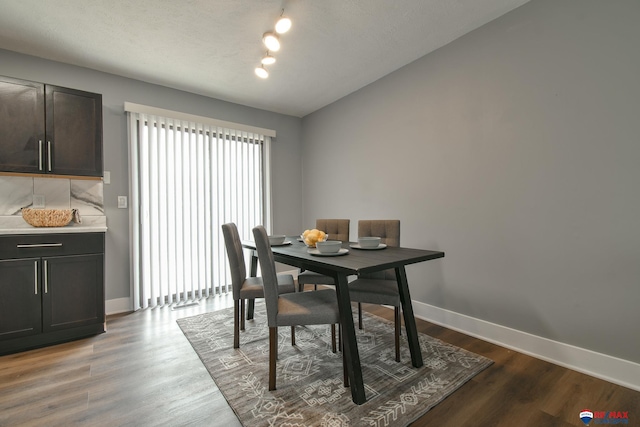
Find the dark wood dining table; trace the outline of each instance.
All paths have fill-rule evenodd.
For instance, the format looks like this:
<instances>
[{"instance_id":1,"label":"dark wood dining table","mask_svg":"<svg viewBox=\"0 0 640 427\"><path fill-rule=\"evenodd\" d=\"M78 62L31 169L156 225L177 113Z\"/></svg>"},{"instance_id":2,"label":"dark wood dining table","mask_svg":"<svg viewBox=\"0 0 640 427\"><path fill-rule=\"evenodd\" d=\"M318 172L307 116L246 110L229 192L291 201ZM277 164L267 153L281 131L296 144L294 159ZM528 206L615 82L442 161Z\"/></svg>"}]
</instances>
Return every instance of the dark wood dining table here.
<instances>
[{"instance_id":1,"label":"dark wood dining table","mask_svg":"<svg viewBox=\"0 0 640 427\"><path fill-rule=\"evenodd\" d=\"M348 285L348 276L374 272L390 269L395 269L404 318L407 339L410 351L412 366L419 368L423 363L405 268L406 265L427 261L444 257L444 252L400 247L388 247L376 250L365 250L352 248L353 242L344 242L342 247L349 250L348 254L336 256L320 256L309 253L307 246L295 237L287 237L285 244L271 247L275 261L333 277L335 281L343 336L343 345L353 402L360 405L366 401L364 384L356 337ZM243 247L252 250L250 269L250 276L256 276L258 261L254 241L243 241Z\"/></svg>"}]
</instances>

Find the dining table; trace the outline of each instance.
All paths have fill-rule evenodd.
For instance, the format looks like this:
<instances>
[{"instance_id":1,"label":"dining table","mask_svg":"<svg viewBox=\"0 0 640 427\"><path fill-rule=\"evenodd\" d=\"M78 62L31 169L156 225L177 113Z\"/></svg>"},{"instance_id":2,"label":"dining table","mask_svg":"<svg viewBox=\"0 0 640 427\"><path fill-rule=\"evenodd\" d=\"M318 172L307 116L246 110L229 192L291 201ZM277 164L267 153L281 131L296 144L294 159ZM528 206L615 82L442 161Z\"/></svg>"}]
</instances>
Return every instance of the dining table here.
<instances>
[{"instance_id":1,"label":"dining table","mask_svg":"<svg viewBox=\"0 0 640 427\"><path fill-rule=\"evenodd\" d=\"M394 268L398 286L412 366L418 368L422 366L423 362L405 267L411 264L419 263L444 257L444 252L440 251L389 246L372 249L363 249L355 242L343 242L341 252L329 257L307 247L298 236L288 236L283 244L271 246L275 261L288 265L330 276L334 279L340 315L340 321L343 337L343 349L353 403L362 404L366 401L364 383L358 349L348 284L348 277L368 273L372 273ZM242 240L243 248L251 250L250 275L255 277L257 273L258 260L255 242ZM251 300L248 308L249 314L254 310Z\"/></svg>"}]
</instances>

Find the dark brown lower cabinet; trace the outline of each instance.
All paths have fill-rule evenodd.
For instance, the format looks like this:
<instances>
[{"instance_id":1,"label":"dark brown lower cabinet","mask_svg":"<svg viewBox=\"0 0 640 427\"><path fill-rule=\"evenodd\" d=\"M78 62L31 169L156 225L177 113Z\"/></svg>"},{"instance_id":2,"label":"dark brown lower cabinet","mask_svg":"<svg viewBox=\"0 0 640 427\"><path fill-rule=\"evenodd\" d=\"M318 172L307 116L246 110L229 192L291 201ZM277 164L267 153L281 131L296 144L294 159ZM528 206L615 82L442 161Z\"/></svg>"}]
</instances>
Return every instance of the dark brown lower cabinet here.
<instances>
[{"instance_id":1,"label":"dark brown lower cabinet","mask_svg":"<svg viewBox=\"0 0 640 427\"><path fill-rule=\"evenodd\" d=\"M69 234L30 235L20 236L0 236L0 355L62 342L100 333L105 331L104 288L104 233L75 233Z\"/></svg>"},{"instance_id":2,"label":"dark brown lower cabinet","mask_svg":"<svg viewBox=\"0 0 640 427\"><path fill-rule=\"evenodd\" d=\"M40 258L30 259L0 260L0 340L8 340L38 334L42 332L41 288L39 279L40 275Z\"/></svg>"}]
</instances>

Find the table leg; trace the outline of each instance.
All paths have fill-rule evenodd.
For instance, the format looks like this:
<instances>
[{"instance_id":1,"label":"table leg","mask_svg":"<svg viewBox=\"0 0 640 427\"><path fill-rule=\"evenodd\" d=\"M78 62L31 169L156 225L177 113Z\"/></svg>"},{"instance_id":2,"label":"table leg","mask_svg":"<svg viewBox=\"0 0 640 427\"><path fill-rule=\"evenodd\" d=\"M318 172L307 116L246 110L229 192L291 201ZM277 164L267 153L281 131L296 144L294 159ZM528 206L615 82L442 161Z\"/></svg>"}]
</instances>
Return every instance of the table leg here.
<instances>
[{"instance_id":1,"label":"table leg","mask_svg":"<svg viewBox=\"0 0 640 427\"><path fill-rule=\"evenodd\" d=\"M250 265L250 269L249 273L250 277L256 277L257 275L258 258L257 254L258 253L254 250L251 251Z\"/></svg>"},{"instance_id":2,"label":"table leg","mask_svg":"<svg viewBox=\"0 0 640 427\"><path fill-rule=\"evenodd\" d=\"M397 282L401 301L405 324L406 333L412 360L412 365L417 368L423 366L423 361L419 343L417 329L411 301L405 267L404 266L395 268Z\"/></svg>"},{"instance_id":3,"label":"table leg","mask_svg":"<svg viewBox=\"0 0 640 427\"><path fill-rule=\"evenodd\" d=\"M250 265L250 277L256 277L257 273L257 269L258 261L257 253L254 249L251 254ZM247 307L247 320L250 320L254 318L255 299L249 299Z\"/></svg>"},{"instance_id":4,"label":"table leg","mask_svg":"<svg viewBox=\"0 0 640 427\"><path fill-rule=\"evenodd\" d=\"M248 299L247 310L247 320L250 320L254 318L255 299L251 298L252 299Z\"/></svg>"},{"instance_id":5,"label":"table leg","mask_svg":"<svg viewBox=\"0 0 640 427\"><path fill-rule=\"evenodd\" d=\"M335 277L336 285L336 290L340 314L340 322L343 336L342 349L346 363L353 402L359 405L365 403L366 399L361 367L351 307L351 303L348 290L348 281L345 275L339 274Z\"/></svg>"}]
</instances>

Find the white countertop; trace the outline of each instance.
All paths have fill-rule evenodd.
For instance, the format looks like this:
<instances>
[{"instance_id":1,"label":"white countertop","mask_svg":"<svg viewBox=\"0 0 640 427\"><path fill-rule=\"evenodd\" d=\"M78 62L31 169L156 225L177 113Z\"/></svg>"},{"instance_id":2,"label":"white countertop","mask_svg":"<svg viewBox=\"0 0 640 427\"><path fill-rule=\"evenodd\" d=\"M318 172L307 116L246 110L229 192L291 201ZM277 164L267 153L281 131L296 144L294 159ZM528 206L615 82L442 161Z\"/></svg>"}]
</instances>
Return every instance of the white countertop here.
<instances>
[{"instance_id":1,"label":"white countertop","mask_svg":"<svg viewBox=\"0 0 640 427\"><path fill-rule=\"evenodd\" d=\"M25 222L21 216L0 216L0 235L39 234L72 233L95 232L107 232L106 216L83 216L81 225L72 221L69 225L62 227L34 227Z\"/></svg>"}]
</instances>

